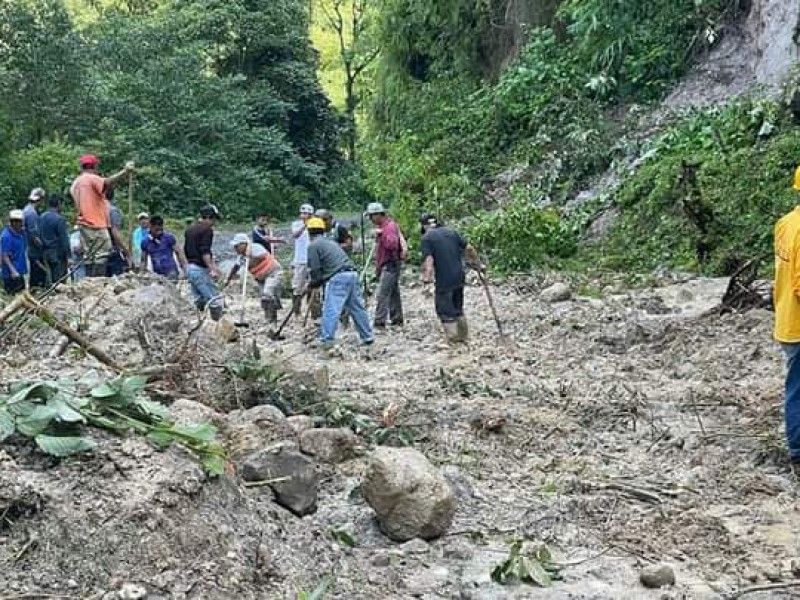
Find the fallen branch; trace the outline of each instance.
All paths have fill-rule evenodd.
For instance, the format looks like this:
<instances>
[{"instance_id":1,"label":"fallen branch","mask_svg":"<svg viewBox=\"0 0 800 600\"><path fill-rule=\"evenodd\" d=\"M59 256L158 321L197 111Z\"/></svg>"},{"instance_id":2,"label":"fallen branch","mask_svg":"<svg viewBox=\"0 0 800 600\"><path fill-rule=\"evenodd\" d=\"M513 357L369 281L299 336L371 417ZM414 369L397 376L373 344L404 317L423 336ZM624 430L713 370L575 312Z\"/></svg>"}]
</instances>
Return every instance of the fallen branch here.
<instances>
[{"instance_id":1,"label":"fallen branch","mask_svg":"<svg viewBox=\"0 0 800 600\"><path fill-rule=\"evenodd\" d=\"M293 476L285 476L277 478L274 479L250 482L244 482L244 486L247 488L255 488L268 486L272 484L285 482L291 480Z\"/></svg>"},{"instance_id":2,"label":"fallen branch","mask_svg":"<svg viewBox=\"0 0 800 600\"><path fill-rule=\"evenodd\" d=\"M771 591L796 587L800 587L800 580L793 580L793 581L769 584L758 585L742 589L725 596L725 600L735 600L749 594L765 591Z\"/></svg>"},{"instance_id":3,"label":"fallen branch","mask_svg":"<svg viewBox=\"0 0 800 600\"><path fill-rule=\"evenodd\" d=\"M21 308L25 307L25 299L23 296L19 296L5 306L1 312L0 310L0 325L6 321L12 316Z\"/></svg>"},{"instance_id":4,"label":"fallen branch","mask_svg":"<svg viewBox=\"0 0 800 600\"><path fill-rule=\"evenodd\" d=\"M70 337L64 336L50 354L50 358L56 358L61 356L66 350L71 342ZM79 324L84 317L88 317L100 304L104 298L107 288L104 288L100 294L92 304L85 312L82 316L79 316ZM80 323L75 331L80 331Z\"/></svg>"},{"instance_id":5,"label":"fallen branch","mask_svg":"<svg viewBox=\"0 0 800 600\"><path fill-rule=\"evenodd\" d=\"M32 297L28 292L24 292L21 298L22 304L48 325L63 335L68 338L102 363L120 373L126 370L103 351L90 342L89 340L66 324L61 321L49 310Z\"/></svg>"}]
</instances>

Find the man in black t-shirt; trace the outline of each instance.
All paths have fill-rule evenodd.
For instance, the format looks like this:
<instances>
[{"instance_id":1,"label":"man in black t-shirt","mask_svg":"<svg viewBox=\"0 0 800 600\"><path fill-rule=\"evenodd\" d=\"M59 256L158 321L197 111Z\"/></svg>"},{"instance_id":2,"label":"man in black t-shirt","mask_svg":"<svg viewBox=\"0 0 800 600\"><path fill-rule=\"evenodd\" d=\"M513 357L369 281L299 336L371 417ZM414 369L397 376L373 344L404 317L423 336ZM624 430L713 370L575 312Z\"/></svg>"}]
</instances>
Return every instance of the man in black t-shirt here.
<instances>
[{"instance_id":1,"label":"man in black t-shirt","mask_svg":"<svg viewBox=\"0 0 800 600\"><path fill-rule=\"evenodd\" d=\"M316 211L315 216L320 218L325 222L326 230L325 235L336 242L350 256L353 251L353 238L346 226L339 222L334 220L333 214L328 210L323 208Z\"/></svg>"},{"instance_id":2,"label":"man in black t-shirt","mask_svg":"<svg viewBox=\"0 0 800 600\"><path fill-rule=\"evenodd\" d=\"M435 216L426 214L420 220L422 233L421 246L423 261L423 282L426 286L430 285L435 275L435 307L437 315L442 323L448 342L452 343L467 342L468 326L463 310L464 287L465 279L464 258L465 254L471 263L478 264L477 252L470 246L462 235L456 231L440 224Z\"/></svg>"},{"instance_id":3,"label":"man in black t-shirt","mask_svg":"<svg viewBox=\"0 0 800 600\"><path fill-rule=\"evenodd\" d=\"M221 272L215 264L212 253L213 237L213 228L220 215L218 209L213 205L209 204L201 208L199 220L186 229L185 233L184 252L188 264L187 271L187 278L190 284L197 309L201 311L208 309L212 320L217 321L222 317L223 305L222 297L213 279L222 277Z\"/></svg>"}]
</instances>

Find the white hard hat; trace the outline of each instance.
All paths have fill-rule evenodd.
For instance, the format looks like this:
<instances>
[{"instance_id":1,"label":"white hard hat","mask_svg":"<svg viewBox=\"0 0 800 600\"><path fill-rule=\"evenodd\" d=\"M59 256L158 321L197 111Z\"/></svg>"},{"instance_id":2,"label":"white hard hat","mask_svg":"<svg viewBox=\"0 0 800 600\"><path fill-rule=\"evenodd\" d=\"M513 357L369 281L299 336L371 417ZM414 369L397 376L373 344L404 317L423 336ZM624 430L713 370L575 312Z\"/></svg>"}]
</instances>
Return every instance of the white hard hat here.
<instances>
[{"instance_id":1,"label":"white hard hat","mask_svg":"<svg viewBox=\"0 0 800 600\"><path fill-rule=\"evenodd\" d=\"M237 233L229 244L234 247L240 244L249 244L250 240L247 234L243 233Z\"/></svg>"},{"instance_id":2,"label":"white hard hat","mask_svg":"<svg viewBox=\"0 0 800 600\"><path fill-rule=\"evenodd\" d=\"M150 215L146 212L142 212L138 214L137 220L145 219L149 219Z\"/></svg>"},{"instance_id":3,"label":"white hard hat","mask_svg":"<svg viewBox=\"0 0 800 600\"><path fill-rule=\"evenodd\" d=\"M34 188L30 193L28 198L30 201L34 201L43 199L46 195L45 190L41 188Z\"/></svg>"},{"instance_id":4,"label":"white hard hat","mask_svg":"<svg viewBox=\"0 0 800 600\"><path fill-rule=\"evenodd\" d=\"M385 214L386 212L384 206L380 203L375 202L369 204L366 211L365 215Z\"/></svg>"},{"instance_id":5,"label":"white hard hat","mask_svg":"<svg viewBox=\"0 0 800 600\"><path fill-rule=\"evenodd\" d=\"M16 209L15 210L11 210L9 213L9 220L16 220L23 221L24 219L24 214L22 210Z\"/></svg>"},{"instance_id":6,"label":"white hard hat","mask_svg":"<svg viewBox=\"0 0 800 600\"><path fill-rule=\"evenodd\" d=\"M300 213L310 214L313 215L314 213L314 208L312 205L308 204L302 204L300 208Z\"/></svg>"}]
</instances>

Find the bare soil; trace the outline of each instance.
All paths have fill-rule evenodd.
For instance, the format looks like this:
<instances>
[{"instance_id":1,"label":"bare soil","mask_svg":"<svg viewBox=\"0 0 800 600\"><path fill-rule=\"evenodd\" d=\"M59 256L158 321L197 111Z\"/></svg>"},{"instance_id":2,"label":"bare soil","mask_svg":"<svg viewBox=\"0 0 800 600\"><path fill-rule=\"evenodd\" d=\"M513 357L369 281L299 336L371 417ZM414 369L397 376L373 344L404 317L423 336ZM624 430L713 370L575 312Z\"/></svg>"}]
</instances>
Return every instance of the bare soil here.
<instances>
[{"instance_id":1,"label":"bare soil","mask_svg":"<svg viewBox=\"0 0 800 600\"><path fill-rule=\"evenodd\" d=\"M247 396L214 366L251 352L254 339L264 362L295 370L294 380L331 388L324 404L380 419L388 406L397 411L396 429L443 469L460 494L460 507L449 535L430 543L393 544L380 533L358 489L366 462L363 457L335 466L319 466L322 477L318 512L300 520L273 503L269 488L245 488L235 474L209 481L190 456L176 448L160 454L138 438L97 434L99 450L81 457L59 460L45 457L21 439L0 446L0 597L123 598L136 585L151 598L294 598L329 580L326 597L348 599L405 598L597 598L718 598L756 582L791 581L800 562L796 483L788 470L782 435L782 358L770 338L772 314L760 310L739 314L708 314L724 292L726 281L692 279L646 290L625 290L621 283L598 294L551 305L537 300L544 278L520 278L492 288L508 338L500 339L481 287L470 286L466 295L473 340L466 349L444 347L430 300L413 283L403 288L408 320L404 330L383 334L372 351L361 350L352 331L341 333L341 357L324 359L304 344L301 323L290 324L288 341L268 341L255 296L246 305L251 327L235 342L222 347L210 335L198 335L182 377L157 383L155 395L166 401L196 401L216 408L198 412L226 429L227 413ZM109 285L97 317L90 318L85 334L124 362L152 364L181 344L194 320L185 292L169 287L159 302L141 299L144 282L131 279ZM58 339L45 328L28 324L13 335L16 343L3 345L3 380L110 375L102 365L72 350L57 359L45 358ZM546 544L563 567L563 579L549 589L492 583L489 572L507 556L511 538L524 539L528 547ZM88 282L48 302L65 318L98 296L102 282ZM658 562L676 569L675 587L647 591L639 582L640 569ZM143 319L159 332L148 353L132 326ZM748 598L790 598L792 589L750 594ZM336 531L344 531L356 544L350 548Z\"/></svg>"}]
</instances>

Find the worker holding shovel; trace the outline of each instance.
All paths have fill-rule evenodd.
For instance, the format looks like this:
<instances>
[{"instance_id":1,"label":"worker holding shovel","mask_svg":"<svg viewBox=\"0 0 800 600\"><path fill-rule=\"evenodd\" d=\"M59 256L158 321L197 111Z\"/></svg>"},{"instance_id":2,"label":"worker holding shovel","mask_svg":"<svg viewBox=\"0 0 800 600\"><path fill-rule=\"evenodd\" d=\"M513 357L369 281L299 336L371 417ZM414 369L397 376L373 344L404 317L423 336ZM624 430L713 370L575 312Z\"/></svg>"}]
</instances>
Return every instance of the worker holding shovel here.
<instances>
[{"instance_id":1,"label":"worker holding shovel","mask_svg":"<svg viewBox=\"0 0 800 600\"><path fill-rule=\"evenodd\" d=\"M269 251L261 245L252 242L247 234L239 233L231 240L231 245L239 257L228 277L229 284L243 266L256 280L261 287L261 303L267 322L273 327L277 322L277 314L281 307L280 298L280 287L283 275L283 270L280 264ZM244 306L246 283L246 274L243 281L242 311ZM242 317L239 322L243 322Z\"/></svg>"},{"instance_id":2,"label":"worker holding shovel","mask_svg":"<svg viewBox=\"0 0 800 600\"><path fill-rule=\"evenodd\" d=\"M425 214L420 218L422 238L421 245L423 260L423 282L427 287L432 283L435 275L435 307L437 315L443 326L448 343L453 344L468 342L468 325L463 309L465 276L464 261L465 254L470 262L474 264L479 271L483 269L475 250L460 233L443 225L433 215Z\"/></svg>"}]
</instances>

